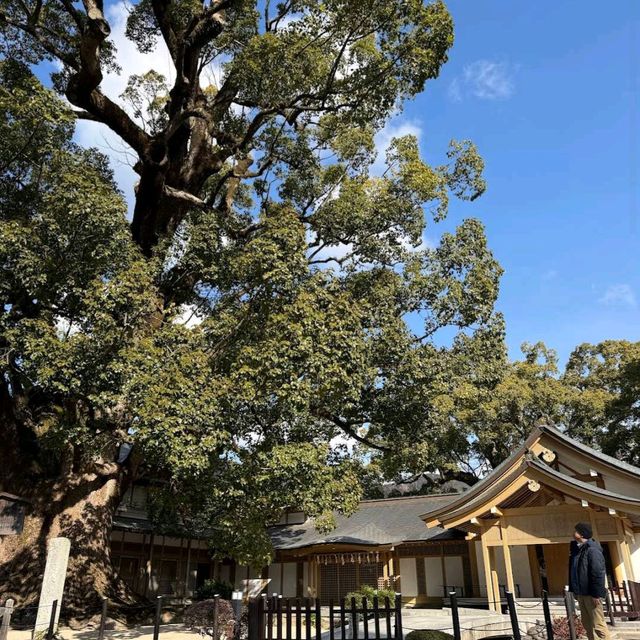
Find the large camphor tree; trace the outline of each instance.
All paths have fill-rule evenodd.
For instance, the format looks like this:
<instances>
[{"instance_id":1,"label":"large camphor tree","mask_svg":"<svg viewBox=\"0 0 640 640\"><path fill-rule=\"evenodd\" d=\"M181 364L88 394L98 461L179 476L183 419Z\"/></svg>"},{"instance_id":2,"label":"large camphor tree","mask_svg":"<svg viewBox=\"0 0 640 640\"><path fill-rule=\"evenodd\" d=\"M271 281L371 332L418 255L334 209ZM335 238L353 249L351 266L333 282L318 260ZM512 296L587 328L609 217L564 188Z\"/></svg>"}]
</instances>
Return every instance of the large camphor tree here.
<instances>
[{"instance_id":1,"label":"large camphor tree","mask_svg":"<svg viewBox=\"0 0 640 640\"><path fill-rule=\"evenodd\" d=\"M117 72L118 60L102 0L0 0L1 55L0 132L0 369L1 487L31 500L23 534L0 541L0 593L12 593L23 603L35 599L48 537L64 534L73 542L65 605L69 615L90 611L100 594L126 603L131 596L113 574L108 550L112 516L125 490L140 473L163 481L153 507L154 517L180 524L189 534L207 533L216 550L260 565L271 551L264 528L289 507L301 508L327 528L334 509L353 510L360 494L357 447L376 453L387 470L456 470L450 451L461 439L450 419L450 390L462 380L473 387L493 385L504 356L502 323L494 308L501 269L487 248L481 223L468 219L433 247L421 245L426 218L443 219L450 196L471 200L483 193L482 161L471 142L452 142L438 167L424 163L414 136L392 140L379 171L373 137L400 107L437 76L453 42L453 23L444 3L415 0L265 0L142 0L132 5L126 33L142 52L165 46L175 71L172 83L154 70L132 77L120 98L101 91L102 74ZM103 156L72 141L75 119L89 119L110 128L133 153L138 180L130 216ZM50 89L43 87L32 73L53 69ZM213 64L221 81L214 85L204 81ZM444 327L451 340L437 338Z\"/></svg>"}]
</instances>

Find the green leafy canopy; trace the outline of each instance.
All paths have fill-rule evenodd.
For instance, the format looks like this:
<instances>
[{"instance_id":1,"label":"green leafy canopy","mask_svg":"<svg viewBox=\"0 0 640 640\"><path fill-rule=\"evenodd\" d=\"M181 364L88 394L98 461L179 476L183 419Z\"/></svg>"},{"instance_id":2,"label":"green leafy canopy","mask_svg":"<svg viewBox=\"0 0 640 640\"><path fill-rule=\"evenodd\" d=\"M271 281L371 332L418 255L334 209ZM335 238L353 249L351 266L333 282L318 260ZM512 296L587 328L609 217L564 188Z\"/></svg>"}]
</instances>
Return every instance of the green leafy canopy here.
<instances>
[{"instance_id":1,"label":"green leafy canopy","mask_svg":"<svg viewBox=\"0 0 640 640\"><path fill-rule=\"evenodd\" d=\"M492 388L504 359L503 322L494 309L501 269L488 247L480 221L468 219L433 247L423 247L425 224L446 217L450 196L472 201L484 192L483 162L471 141L453 141L437 167L425 163L413 135L392 140L383 172L376 171L374 137L403 104L439 74L453 42L453 23L444 3L413 0L289 0L276 4L246 0L141 0L132 7L126 34L144 52L163 40L176 71L172 83L154 70L132 77L118 100L102 93L102 74L118 69L119 54L109 39L109 24L100 1L0 0L1 93L0 274L3 419L12 426L20 471L39 475L100 474L127 482L143 473L165 482L153 504L156 517L211 534L217 551L260 564L271 552L264 525L277 521L284 508L303 508L322 527L331 527L333 510L353 511L360 494L360 460L373 460L388 472L450 468L461 437L450 421L452 394L466 381L469 389ZM130 218L104 157L71 142L76 118L89 119L110 128L134 153L139 181ZM45 60L57 62L52 90L43 88L27 69ZM213 64L219 72L216 85L204 80Z\"/></svg>"}]
</instances>

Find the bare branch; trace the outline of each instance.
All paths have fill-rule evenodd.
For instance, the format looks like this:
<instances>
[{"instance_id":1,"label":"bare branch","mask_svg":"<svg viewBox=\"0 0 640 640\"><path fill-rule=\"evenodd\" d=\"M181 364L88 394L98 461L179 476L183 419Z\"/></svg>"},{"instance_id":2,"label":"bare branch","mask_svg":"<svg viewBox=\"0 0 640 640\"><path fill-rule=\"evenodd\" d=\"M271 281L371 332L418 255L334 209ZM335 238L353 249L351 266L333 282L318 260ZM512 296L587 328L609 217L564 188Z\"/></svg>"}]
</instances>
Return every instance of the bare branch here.
<instances>
[{"instance_id":1,"label":"bare branch","mask_svg":"<svg viewBox=\"0 0 640 640\"><path fill-rule=\"evenodd\" d=\"M45 38L38 30L36 26L30 23L20 23L9 19L4 15L0 13L0 19L9 25L28 34L35 39L40 46L48 53L62 62L71 68L77 70L79 67L77 60L68 54L56 47L49 38Z\"/></svg>"}]
</instances>

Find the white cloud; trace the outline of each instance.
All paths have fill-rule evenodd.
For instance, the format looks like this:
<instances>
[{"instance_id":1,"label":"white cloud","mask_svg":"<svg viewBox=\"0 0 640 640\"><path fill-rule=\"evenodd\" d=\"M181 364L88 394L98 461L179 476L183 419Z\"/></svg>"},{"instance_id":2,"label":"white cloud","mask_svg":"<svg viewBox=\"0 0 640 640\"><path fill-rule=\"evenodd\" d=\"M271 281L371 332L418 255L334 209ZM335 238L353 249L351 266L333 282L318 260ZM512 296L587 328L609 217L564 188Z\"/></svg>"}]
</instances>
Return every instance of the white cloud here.
<instances>
[{"instance_id":1,"label":"white cloud","mask_svg":"<svg viewBox=\"0 0 640 640\"><path fill-rule=\"evenodd\" d=\"M433 249L436 247L436 243L425 234L427 233L423 233L420 243L415 247L410 240L406 237L401 239L401 244L403 248L407 251L413 252L417 252L424 251L428 249Z\"/></svg>"},{"instance_id":2,"label":"white cloud","mask_svg":"<svg viewBox=\"0 0 640 640\"><path fill-rule=\"evenodd\" d=\"M463 98L463 92L460 78L456 77L451 82L448 89L448 94L450 99L455 102L461 102Z\"/></svg>"},{"instance_id":3,"label":"white cloud","mask_svg":"<svg viewBox=\"0 0 640 640\"><path fill-rule=\"evenodd\" d=\"M481 59L469 64L464 67L462 74L453 79L449 86L448 93L451 100L459 103L466 97L473 97L484 100L504 100L509 98L513 95L515 88L513 78L513 67L507 63Z\"/></svg>"},{"instance_id":4,"label":"white cloud","mask_svg":"<svg viewBox=\"0 0 640 640\"><path fill-rule=\"evenodd\" d=\"M345 449L351 456L353 453L354 447L358 446L358 442L353 438L342 433L340 433L332 438L329 443L329 447L333 450L338 449Z\"/></svg>"},{"instance_id":5,"label":"white cloud","mask_svg":"<svg viewBox=\"0 0 640 640\"><path fill-rule=\"evenodd\" d=\"M324 268L333 268L337 267L337 263L331 261L342 259L353 251L353 245L349 243L340 243L333 245L328 245L321 247L310 247L307 251L307 257L311 259L315 262L320 262ZM307 244L311 245L315 243L317 238L316 234L312 231L308 230L306 235L307 239Z\"/></svg>"},{"instance_id":6,"label":"white cloud","mask_svg":"<svg viewBox=\"0 0 640 640\"><path fill-rule=\"evenodd\" d=\"M173 320L174 323L183 325L187 328L193 328L198 326L204 321L205 317L200 311L197 306L190 304L183 304L179 313Z\"/></svg>"},{"instance_id":7,"label":"white cloud","mask_svg":"<svg viewBox=\"0 0 640 640\"><path fill-rule=\"evenodd\" d=\"M376 135L374 140L376 151L376 159L371 168L371 175L381 175L386 168L386 162L385 155L391 143L392 139L410 135L415 136L419 141L422 135L422 128L418 122L397 117L389 121Z\"/></svg>"},{"instance_id":8,"label":"white cloud","mask_svg":"<svg viewBox=\"0 0 640 640\"><path fill-rule=\"evenodd\" d=\"M159 38L154 51L145 55L139 52L134 42L128 39L125 34L127 20L131 9L131 3L121 0L108 7L106 16L111 28L110 39L117 48L117 60L122 69L121 74L106 73L101 85L103 92L113 99L118 97L125 87L129 76L133 74L142 74L152 69L164 75L170 84L175 80L175 73L169 52L161 38Z\"/></svg>"},{"instance_id":9,"label":"white cloud","mask_svg":"<svg viewBox=\"0 0 640 640\"><path fill-rule=\"evenodd\" d=\"M57 336L60 340L65 340L70 337L80 332L81 328L80 325L60 316L55 316L55 325Z\"/></svg>"},{"instance_id":10,"label":"white cloud","mask_svg":"<svg viewBox=\"0 0 640 640\"><path fill-rule=\"evenodd\" d=\"M630 285L626 284L616 284L608 287L603 296L599 299L599 303L609 306L626 307L633 308L637 307L637 300L634 292Z\"/></svg>"}]
</instances>

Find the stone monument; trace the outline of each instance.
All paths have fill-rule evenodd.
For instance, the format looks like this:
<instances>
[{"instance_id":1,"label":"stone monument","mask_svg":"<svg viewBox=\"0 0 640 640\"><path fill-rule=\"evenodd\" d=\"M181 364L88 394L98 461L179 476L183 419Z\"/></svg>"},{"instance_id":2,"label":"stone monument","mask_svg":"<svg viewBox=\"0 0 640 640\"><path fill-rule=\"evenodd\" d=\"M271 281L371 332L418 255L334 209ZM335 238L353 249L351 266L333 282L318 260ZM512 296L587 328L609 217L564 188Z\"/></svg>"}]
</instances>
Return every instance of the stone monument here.
<instances>
[{"instance_id":1,"label":"stone monument","mask_svg":"<svg viewBox=\"0 0 640 640\"><path fill-rule=\"evenodd\" d=\"M57 605L54 628L57 628L62 602L70 548L70 539L62 537L49 539L46 562L40 596L36 621L34 629L34 636L42 631L46 632L49 627L53 602L57 600Z\"/></svg>"}]
</instances>

